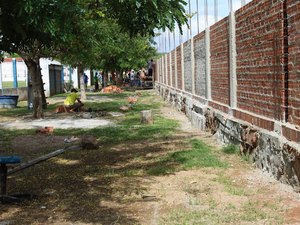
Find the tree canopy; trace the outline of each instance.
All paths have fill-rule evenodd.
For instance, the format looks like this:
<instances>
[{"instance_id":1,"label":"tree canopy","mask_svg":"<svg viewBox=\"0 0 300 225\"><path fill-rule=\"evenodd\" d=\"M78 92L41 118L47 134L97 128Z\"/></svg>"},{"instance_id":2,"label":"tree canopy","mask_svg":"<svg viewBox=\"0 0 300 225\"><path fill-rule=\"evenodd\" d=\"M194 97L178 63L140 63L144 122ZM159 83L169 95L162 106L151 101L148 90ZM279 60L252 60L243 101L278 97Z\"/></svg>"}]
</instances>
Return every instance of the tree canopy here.
<instances>
[{"instance_id":1,"label":"tree canopy","mask_svg":"<svg viewBox=\"0 0 300 225\"><path fill-rule=\"evenodd\" d=\"M85 66L95 67L98 63L108 67L114 67L119 69L139 62L131 56L153 53L149 41L149 37L154 34L154 28L164 29L168 28L172 30L177 23L181 27L187 20L184 10L185 0L179 0L59 0L0 0L0 51L19 54L24 60L28 68L30 77L32 81L34 101L34 117L38 118L43 116L40 97L43 91L39 61L40 57L53 58L60 58L71 65L84 67Z\"/></svg>"},{"instance_id":2,"label":"tree canopy","mask_svg":"<svg viewBox=\"0 0 300 225\"><path fill-rule=\"evenodd\" d=\"M74 42L74 36L81 34L81 29L85 29L87 25L93 21L102 20L108 18L114 19L120 26L122 30L132 34L153 35L155 28L166 29L164 28L174 29L176 23L181 27L187 20L184 11L184 5L186 4L184 0L99 0L13 0L1 0L0 11L0 49L10 53L18 53L25 55L29 53L50 56L54 55L57 51L56 46L60 44L68 44ZM39 52L32 52L32 46L36 50L38 44Z\"/></svg>"}]
</instances>

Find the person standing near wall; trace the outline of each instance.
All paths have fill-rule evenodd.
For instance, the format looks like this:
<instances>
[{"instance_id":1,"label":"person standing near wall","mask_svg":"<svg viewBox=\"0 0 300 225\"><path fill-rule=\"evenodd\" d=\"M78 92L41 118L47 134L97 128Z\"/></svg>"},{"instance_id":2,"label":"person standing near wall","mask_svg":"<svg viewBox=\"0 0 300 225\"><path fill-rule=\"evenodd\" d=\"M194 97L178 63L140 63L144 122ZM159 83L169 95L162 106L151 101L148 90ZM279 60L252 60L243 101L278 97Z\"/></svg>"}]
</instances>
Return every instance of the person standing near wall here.
<instances>
[{"instance_id":1,"label":"person standing near wall","mask_svg":"<svg viewBox=\"0 0 300 225\"><path fill-rule=\"evenodd\" d=\"M96 72L94 76L95 87L95 91L98 91L99 89L99 83L98 72Z\"/></svg>"},{"instance_id":2,"label":"person standing near wall","mask_svg":"<svg viewBox=\"0 0 300 225\"><path fill-rule=\"evenodd\" d=\"M130 85L132 88L135 84L135 71L132 69L130 73Z\"/></svg>"},{"instance_id":3,"label":"person standing near wall","mask_svg":"<svg viewBox=\"0 0 300 225\"><path fill-rule=\"evenodd\" d=\"M147 76L152 77L153 73L153 69L154 65L153 59L151 59L148 63L148 72Z\"/></svg>"},{"instance_id":4,"label":"person standing near wall","mask_svg":"<svg viewBox=\"0 0 300 225\"><path fill-rule=\"evenodd\" d=\"M83 77L85 89L87 89L88 80L90 79L88 77L84 72Z\"/></svg>"}]
</instances>

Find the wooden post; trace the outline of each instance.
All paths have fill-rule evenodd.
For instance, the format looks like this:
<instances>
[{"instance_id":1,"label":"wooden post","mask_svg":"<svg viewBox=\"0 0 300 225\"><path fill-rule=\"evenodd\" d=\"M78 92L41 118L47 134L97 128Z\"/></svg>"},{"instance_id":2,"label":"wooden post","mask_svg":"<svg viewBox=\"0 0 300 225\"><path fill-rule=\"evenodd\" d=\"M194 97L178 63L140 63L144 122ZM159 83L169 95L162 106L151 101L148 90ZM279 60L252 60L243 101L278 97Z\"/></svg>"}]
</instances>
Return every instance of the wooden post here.
<instances>
[{"instance_id":1,"label":"wooden post","mask_svg":"<svg viewBox=\"0 0 300 225\"><path fill-rule=\"evenodd\" d=\"M19 166L9 170L7 173L9 175L19 171L27 168L44 161L48 160L48 159L56 156L65 152L67 150L65 149L60 149L55 151L40 157L39 157L27 162L28 163L23 163Z\"/></svg>"},{"instance_id":2,"label":"wooden post","mask_svg":"<svg viewBox=\"0 0 300 225\"><path fill-rule=\"evenodd\" d=\"M141 112L141 123L146 124L152 124L153 122L152 110L144 110L142 111Z\"/></svg>"}]
</instances>

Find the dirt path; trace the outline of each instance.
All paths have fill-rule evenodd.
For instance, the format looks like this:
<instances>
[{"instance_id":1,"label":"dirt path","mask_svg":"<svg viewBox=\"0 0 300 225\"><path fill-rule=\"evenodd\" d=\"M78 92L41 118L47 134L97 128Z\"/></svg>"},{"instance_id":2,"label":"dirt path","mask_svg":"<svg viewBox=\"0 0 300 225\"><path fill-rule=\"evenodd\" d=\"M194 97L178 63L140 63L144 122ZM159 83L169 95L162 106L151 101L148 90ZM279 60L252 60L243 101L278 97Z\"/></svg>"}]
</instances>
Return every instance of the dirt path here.
<instances>
[{"instance_id":1,"label":"dirt path","mask_svg":"<svg viewBox=\"0 0 300 225\"><path fill-rule=\"evenodd\" d=\"M261 171L244 162L236 156L228 156L223 159L231 163L230 168L225 171L221 171L216 169L201 169L178 172L172 175L153 178L149 190L148 196L155 196L160 200L148 204L149 217L144 217L143 224L252 224L300 224L300 194L293 191L291 187L280 183ZM186 116L169 107L161 109L164 116L180 121L182 131L187 135L195 136L214 148L221 148L210 134L199 131L192 127ZM198 215L194 212L199 211Z\"/></svg>"},{"instance_id":2,"label":"dirt path","mask_svg":"<svg viewBox=\"0 0 300 225\"><path fill-rule=\"evenodd\" d=\"M247 224L251 225L264 224L300 224L300 195L288 187L263 174L235 155L218 154L221 147L208 133L200 132L193 128L187 118L182 114L169 107L163 107L160 112L165 117L178 120L181 125L175 136L161 140L146 140L142 143L133 141L116 145L106 146L100 150L89 150L78 152L70 152L29 169L20 174L11 177L9 181L10 191L16 193L34 192L38 197L34 200L15 205L0 205L0 224L65 225L88 225L92 224L115 225L131 225L135 224L152 225L233 224ZM229 168L214 168L206 167L198 169L180 171L167 175L147 175L143 171L161 166L154 160L160 157L164 157L167 152L177 151L186 149L187 140L193 138L200 139L213 148L220 159L229 163ZM53 136L42 141L52 143L63 142L63 137L58 138ZM28 137L23 140L19 139L18 146L28 143Z\"/></svg>"}]
</instances>

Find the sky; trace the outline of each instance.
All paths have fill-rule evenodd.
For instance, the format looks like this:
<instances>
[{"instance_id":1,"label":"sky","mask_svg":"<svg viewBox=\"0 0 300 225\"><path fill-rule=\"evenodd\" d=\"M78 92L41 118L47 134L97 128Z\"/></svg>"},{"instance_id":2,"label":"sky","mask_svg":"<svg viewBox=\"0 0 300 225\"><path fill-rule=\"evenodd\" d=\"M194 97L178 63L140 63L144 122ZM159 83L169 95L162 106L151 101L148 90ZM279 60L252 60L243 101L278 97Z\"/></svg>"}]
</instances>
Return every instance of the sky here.
<instances>
[{"instance_id":1,"label":"sky","mask_svg":"<svg viewBox=\"0 0 300 225\"><path fill-rule=\"evenodd\" d=\"M172 50L179 45L197 34L199 29L199 32L201 32L205 29L206 25L210 26L216 22L229 15L230 9L234 11L240 8L243 4L247 4L253 0L184 0L188 3L185 8L188 14L194 14L190 22L191 24L191 30L188 30L186 25L183 28L183 33L181 36L177 27L174 32L166 31L158 31L161 35L155 38L156 46L159 52L168 52ZM206 7L206 3L207 5L207 10Z\"/></svg>"}]
</instances>

